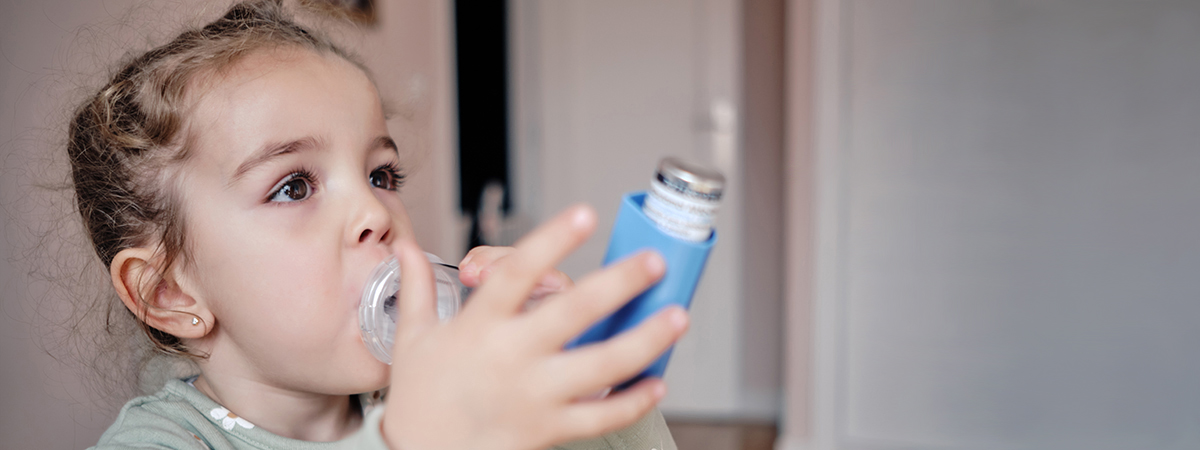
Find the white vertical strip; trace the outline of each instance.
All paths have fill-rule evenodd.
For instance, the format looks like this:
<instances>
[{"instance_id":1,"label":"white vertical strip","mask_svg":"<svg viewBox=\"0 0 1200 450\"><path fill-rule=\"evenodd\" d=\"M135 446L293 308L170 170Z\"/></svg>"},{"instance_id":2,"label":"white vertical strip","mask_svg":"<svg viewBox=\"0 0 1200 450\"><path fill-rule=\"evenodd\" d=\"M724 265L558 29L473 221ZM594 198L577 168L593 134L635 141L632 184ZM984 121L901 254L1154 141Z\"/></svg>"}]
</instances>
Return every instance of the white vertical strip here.
<instances>
[{"instance_id":1,"label":"white vertical strip","mask_svg":"<svg viewBox=\"0 0 1200 450\"><path fill-rule=\"evenodd\" d=\"M461 222L457 201L459 188L457 130L454 50L453 1L443 0L430 9L431 34L433 45L430 89L432 98L430 117L433 163L431 168L435 171L434 181L439 198L436 202L437 223L447 225L448 231L439 234L437 249L431 249L435 253L453 258L466 253L464 234L459 232L462 226L449 226Z\"/></svg>"},{"instance_id":2,"label":"white vertical strip","mask_svg":"<svg viewBox=\"0 0 1200 450\"><path fill-rule=\"evenodd\" d=\"M814 262L813 351L812 431L810 448L822 450L836 448L841 427L839 397L842 390L839 352L843 317L841 299L842 294L843 208L845 179L843 166L842 77L846 75L843 66L844 32L841 0L818 0L815 15L815 87L815 121L814 136L816 158L815 195L816 249Z\"/></svg>"},{"instance_id":3,"label":"white vertical strip","mask_svg":"<svg viewBox=\"0 0 1200 450\"><path fill-rule=\"evenodd\" d=\"M542 151L541 138L542 108L541 45L540 0L508 0L510 29L509 34L510 74L510 130L510 142L511 180L513 212L531 217L542 217L541 202L543 188L540 164Z\"/></svg>"},{"instance_id":4,"label":"white vertical strip","mask_svg":"<svg viewBox=\"0 0 1200 450\"><path fill-rule=\"evenodd\" d=\"M776 450L835 449L837 438L838 314L841 209L839 205L842 195L840 93L842 33L841 0L789 0L786 7L786 157L786 271L785 382L786 398Z\"/></svg>"},{"instance_id":5,"label":"white vertical strip","mask_svg":"<svg viewBox=\"0 0 1200 450\"><path fill-rule=\"evenodd\" d=\"M537 136L539 149L537 170L540 174L540 196L537 214L532 216L533 222L540 222L578 199L575 193L576 186L569 169L575 167L573 154L576 150L572 137L572 101L576 86L574 70L573 33L576 4L571 1L547 1L537 0L538 27L536 40L538 44L537 55L533 60L538 74L537 124L531 134Z\"/></svg>"}]
</instances>

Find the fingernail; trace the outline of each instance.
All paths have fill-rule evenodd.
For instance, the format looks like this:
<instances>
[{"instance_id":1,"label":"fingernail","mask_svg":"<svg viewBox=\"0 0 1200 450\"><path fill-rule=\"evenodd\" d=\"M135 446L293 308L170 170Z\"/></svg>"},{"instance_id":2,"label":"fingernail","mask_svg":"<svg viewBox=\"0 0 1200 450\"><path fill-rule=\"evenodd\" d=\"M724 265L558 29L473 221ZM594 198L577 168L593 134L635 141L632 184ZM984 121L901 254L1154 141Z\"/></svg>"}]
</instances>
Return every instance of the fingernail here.
<instances>
[{"instance_id":1,"label":"fingernail","mask_svg":"<svg viewBox=\"0 0 1200 450\"><path fill-rule=\"evenodd\" d=\"M553 274L548 274L543 277L541 283L542 287L549 289L559 289L563 287L562 281L558 277Z\"/></svg>"},{"instance_id":2,"label":"fingernail","mask_svg":"<svg viewBox=\"0 0 1200 450\"><path fill-rule=\"evenodd\" d=\"M460 272L464 274L475 274L479 269L478 265L473 263L468 262L460 268Z\"/></svg>"},{"instance_id":3,"label":"fingernail","mask_svg":"<svg viewBox=\"0 0 1200 450\"><path fill-rule=\"evenodd\" d=\"M583 228L590 226L594 219L594 213L591 208L584 205L576 206L575 210L572 214L571 223L574 227Z\"/></svg>"},{"instance_id":4,"label":"fingernail","mask_svg":"<svg viewBox=\"0 0 1200 450\"><path fill-rule=\"evenodd\" d=\"M672 326L677 329L682 329L687 326L688 318L686 313L680 308L673 308L667 313L669 314L668 319Z\"/></svg>"},{"instance_id":5,"label":"fingernail","mask_svg":"<svg viewBox=\"0 0 1200 450\"><path fill-rule=\"evenodd\" d=\"M661 256L656 252L651 252L648 256L643 259L645 269L655 275L661 274L665 269L665 262Z\"/></svg>"}]
</instances>

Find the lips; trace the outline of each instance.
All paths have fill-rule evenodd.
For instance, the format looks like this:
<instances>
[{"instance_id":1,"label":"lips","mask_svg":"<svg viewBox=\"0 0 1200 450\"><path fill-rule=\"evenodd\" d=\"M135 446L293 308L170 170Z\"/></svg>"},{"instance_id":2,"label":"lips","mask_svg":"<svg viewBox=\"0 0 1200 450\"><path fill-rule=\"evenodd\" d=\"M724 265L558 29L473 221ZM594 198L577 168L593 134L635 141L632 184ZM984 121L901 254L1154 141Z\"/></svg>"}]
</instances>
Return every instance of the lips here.
<instances>
[{"instance_id":1,"label":"lips","mask_svg":"<svg viewBox=\"0 0 1200 450\"><path fill-rule=\"evenodd\" d=\"M391 364L390 350L395 331L396 296L399 286L399 263L393 256L376 266L367 279L360 299L359 314L359 322L362 338L373 355L380 361Z\"/></svg>"},{"instance_id":2,"label":"lips","mask_svg":"<svg viewBox=\"0 0 1200 450\"><path fill-rule=\"evenodd\" d=\"M368 258L364 258L366 264L355 264L353 269L348 270L346 290L348 296L352 299L353 303L356 308L361 308L365 292L374 278L374 274L390 259L395 259L389 254L381 253Z\"/></svg>"}]
</instances>

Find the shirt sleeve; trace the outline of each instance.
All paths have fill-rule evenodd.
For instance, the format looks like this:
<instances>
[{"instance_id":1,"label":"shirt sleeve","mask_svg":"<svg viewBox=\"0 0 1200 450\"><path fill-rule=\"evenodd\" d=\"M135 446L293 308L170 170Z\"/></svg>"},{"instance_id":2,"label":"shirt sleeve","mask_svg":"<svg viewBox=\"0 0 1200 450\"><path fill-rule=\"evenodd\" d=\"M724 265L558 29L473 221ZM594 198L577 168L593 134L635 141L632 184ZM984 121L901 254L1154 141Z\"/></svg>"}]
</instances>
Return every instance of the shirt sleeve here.
<instances>
[{"instance_id":1,"label":"shirt sleeve","mask_svg":"<svg viewBox=\"0 0 1200 450\"><path fill-rule=\"evenodd\" d=\"M159 450L208 450L209 446L193 433L167 418L138 408L127 408L123 410L114 424L103 434L98 443L88 450L126 450L130 449Z\"/></svg>"},{"instance_id":2,"label":"shirt sleeve","mask_svg":"<svg viewBox=\"0 0 1200 450\"><path fill-rule=\"evenodd\" d=\"M573 442L555 447L556 450L677 450L676 445L663 417L658 408L654 410L632 425L624 429L591 439Z\"/></svg>"}]
</instances>

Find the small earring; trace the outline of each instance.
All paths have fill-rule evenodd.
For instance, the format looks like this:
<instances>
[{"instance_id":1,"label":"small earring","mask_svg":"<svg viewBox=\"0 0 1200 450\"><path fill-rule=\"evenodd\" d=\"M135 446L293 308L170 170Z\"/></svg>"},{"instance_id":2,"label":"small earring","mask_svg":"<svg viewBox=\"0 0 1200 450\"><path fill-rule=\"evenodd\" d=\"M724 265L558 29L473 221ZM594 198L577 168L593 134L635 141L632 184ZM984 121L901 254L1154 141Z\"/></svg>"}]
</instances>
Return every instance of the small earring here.
<instances>
[{"instance_id":1,"label":"small earring","mask_svg":"<svg viewBox=\"0 0 1200 450\"><path fill-rule=\"evenodd\" d=\"M193 326L198 325L199 323L199 319L195 317L193 317L191 322Z\"/></svg>"}]
</instances>

